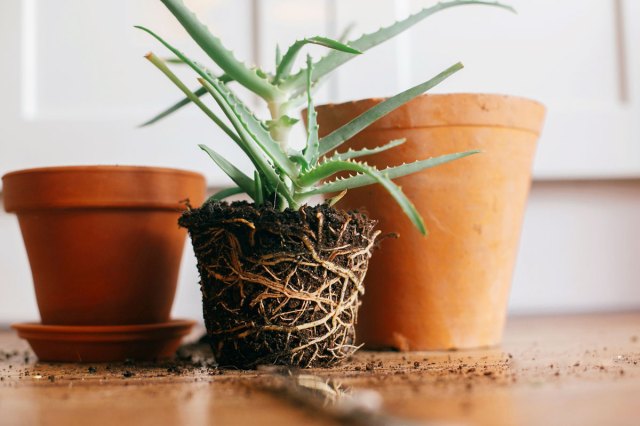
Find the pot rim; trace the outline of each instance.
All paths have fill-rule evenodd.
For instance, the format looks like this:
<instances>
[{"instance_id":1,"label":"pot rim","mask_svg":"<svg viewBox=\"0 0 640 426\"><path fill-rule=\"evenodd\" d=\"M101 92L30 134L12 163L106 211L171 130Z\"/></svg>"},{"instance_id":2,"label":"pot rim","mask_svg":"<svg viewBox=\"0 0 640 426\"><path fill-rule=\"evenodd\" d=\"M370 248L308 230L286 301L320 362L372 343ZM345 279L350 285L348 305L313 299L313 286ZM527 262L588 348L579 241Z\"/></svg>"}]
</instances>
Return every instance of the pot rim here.
<instances>
[{"instance_id":1,"label":"pot rim","mask_svg":"<svg viewBox=\"0 0 640 426\"><path fill-rule=\"evenodd\" d=\"M448 94L423 94L382 117L368 127L363 132L373 130L430 128L464 126L471 127L497 127L514 129L540 134L547 108L541 103L527 98L509 95L474 93L450 93ZM388 98L368 98L336 104L326 104L317 106L320 128L334 129L363 113Z\"/></svg>"},{"instance_id":2,"label":"pot rim","mask_svg":"<svg viewBox=\"0 0 640 426\"><path fill-rule=\"evenodd\" d=\"M120 334L162 331L191 327L196 324L196 320L178 318L159 323L120 325L50 325L37 322L16 323L11 325L12 328L23 333L57 335L103 335Z\"/></svg>"},{"instance_id":3,"label":"pot rim","mask_svg":"<svg viewBox=\"0 0 640 426\"><path fill-rule=\"evenodd\" d=\"M415 99L428 98L439 98L454 97L458 98L465 97L485 97L489 98L519 101L535 104L546 110L546 106L541 101L523 96L497 93L481 92L454 92L452 93L425 93L416 97ZM331 107L340 107L348 105L353 105L368 102L375 101L376 103L384 101L392 97L391 95L387 97L377 97L361 98L344 102L320 104L316 108Z\"/></svg>"},{"instance_id":4,"label":"pot rim","mask_svg":"<svg viewBox=\"0 0 640 426\"><path fill-rule=\"evenodd\" d=\"M2 176L4 205L5 211L13 213L39 210L62 209L154 209L181 211L185 209L182 200L190 199L198 206L201 202L206 189L206 177L200 173L179 169L142 166L61 166L57 167L46 167L18 170Z\"/></svg>"},{"instance_id":5,"label":"pot rim","mask_svg":"<svg viewBox=\"0 0 640 426\"><path fill-rule=\"evenodd\" d=\"M5 173L2 177L3 180L8 177L27 174L68 173L96 172L125 172L130 173L135 172L176 174L197 177L205 177L201 173L194 171L184 169L156 166L120 165L72 165L68 166L50 166L36 167L16 170Z\"/></svg>"}]
</instances>

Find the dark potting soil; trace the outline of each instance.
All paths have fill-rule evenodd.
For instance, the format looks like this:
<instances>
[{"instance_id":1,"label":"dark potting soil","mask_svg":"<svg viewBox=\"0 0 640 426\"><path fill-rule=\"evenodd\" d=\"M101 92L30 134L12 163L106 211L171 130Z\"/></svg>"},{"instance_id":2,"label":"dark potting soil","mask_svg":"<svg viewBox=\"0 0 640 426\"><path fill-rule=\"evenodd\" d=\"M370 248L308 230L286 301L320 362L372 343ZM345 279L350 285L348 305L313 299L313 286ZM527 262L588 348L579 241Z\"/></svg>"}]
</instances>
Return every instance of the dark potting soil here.
<instances>
[{"instance_id":1,"label":"dark potting soil","mask_svg":"<svg viewBox=\"0 0 640 426\"><path fill-rule=\"evenodd\" d=\"M363 289L362 282L379 231L374 231L376 222L357 212L346 212L323 205L280 212L269 205L257 206L244 202L211 202L198 209L186 211L178 223L189 230L198 261L203 299L204 318L214 355L221 366L252 368L262 364L317 367L334 365L355 352L355 323Z\"/></svg>"}]
</instances>

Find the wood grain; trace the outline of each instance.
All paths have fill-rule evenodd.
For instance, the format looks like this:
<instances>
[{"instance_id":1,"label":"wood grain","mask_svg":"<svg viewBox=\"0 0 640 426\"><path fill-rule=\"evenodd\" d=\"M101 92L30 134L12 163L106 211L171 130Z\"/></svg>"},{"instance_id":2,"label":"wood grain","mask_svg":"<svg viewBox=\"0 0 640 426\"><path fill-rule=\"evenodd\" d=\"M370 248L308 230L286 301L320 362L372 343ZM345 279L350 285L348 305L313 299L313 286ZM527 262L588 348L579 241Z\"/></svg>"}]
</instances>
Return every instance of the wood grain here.
<instances>
[{"instance_id":1,"label":"wood grain","mask_svg":"<svg viewBox=\"0 0 640 426\"><path fill-rule=\"evenodd\" d=\"M640 420L640 313L628 313L510 319L502 347L476 351L403 353L362 351L341 368L304 371L341 384L346 392L366 389L376 391L382 397L384 416L378 411L367 423L389 424L391 416L425 424L538 425L567 425L638 424ZM0 337L0 408L0 425L74 425L79 424L155 425L190 424L249 425L332 424L332 418L322 416L322 410L309 410L279 392L271 373L262 371L221 371L202 363L148 365L106 364L90 365L36 363L26 344L9 331L1 331ZM127 370L135 375L125 377Z\"/></svg>"}]
</instances>

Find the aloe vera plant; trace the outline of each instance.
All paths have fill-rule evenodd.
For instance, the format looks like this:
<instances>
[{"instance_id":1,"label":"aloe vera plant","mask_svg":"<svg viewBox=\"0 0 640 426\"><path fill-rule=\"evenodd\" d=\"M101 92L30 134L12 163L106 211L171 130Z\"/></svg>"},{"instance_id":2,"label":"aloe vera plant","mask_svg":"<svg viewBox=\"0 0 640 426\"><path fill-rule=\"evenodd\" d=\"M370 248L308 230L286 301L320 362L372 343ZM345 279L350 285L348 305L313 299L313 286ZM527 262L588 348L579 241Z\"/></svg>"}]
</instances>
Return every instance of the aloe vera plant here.
<instances>
[{"instance_id":1,"label":"aloe vera plant","mask_svg":"<svg viewBox=\"0 0 640 426\"><path fill-rule=\"evenodd\" d=\"M435 86L462 68L462 64L456 63L429 80L387 99L323 138L319 137L312 93L322 78L357 55L374 47L402 32L439 11L463 5L484 5L513 10L508 6L493 1L471 0L455 0L437 4L389 26L349 42L342 42L322 37L307 38L294 42L283 55L277 48L275 70L271 74L257 67L249 67L237 59L180 0L161 0L210 59L223 71L217 75L204 66L192 60L151 30L144 27L137 27L154 37L177 58L167 62L151 52L145 57L168 77L184 94L186 98L144 124L151 124L191 103L195 104L241 148L251 161L255 169L252 176L244 173L210 147L201 144L200 148L232 179L236 186L214 194L212 200L220 200L235 194L245 193L259 205L269 201L282 210L287 208L298 209L309 197L319 194L342 193L349 189L377 183L385 187L420 231L427 233L421 216L393 179L413 173L476 153L471 151L431 158L380 170L367 164L362 157L397 147L405 140L395 140L374 149L340 152L340 145L380 118ZM241 101L229 87L230 82L236 82L266 101L271 115L268 120L261 120ZM307 139L303 150L296 150L288 145L289 131L298 121L290 116L291 111L307 104ZM294 73L293 68L296 58L307 44L316 44L330 49L328 54L316 62L307 56L306 67ZM192 91L169 68L168 63L176 61L183 63L197 73L200 87ZM225 121L200 99L207 94L211 95L228 121Z\"/></svg>"}]
</instances>

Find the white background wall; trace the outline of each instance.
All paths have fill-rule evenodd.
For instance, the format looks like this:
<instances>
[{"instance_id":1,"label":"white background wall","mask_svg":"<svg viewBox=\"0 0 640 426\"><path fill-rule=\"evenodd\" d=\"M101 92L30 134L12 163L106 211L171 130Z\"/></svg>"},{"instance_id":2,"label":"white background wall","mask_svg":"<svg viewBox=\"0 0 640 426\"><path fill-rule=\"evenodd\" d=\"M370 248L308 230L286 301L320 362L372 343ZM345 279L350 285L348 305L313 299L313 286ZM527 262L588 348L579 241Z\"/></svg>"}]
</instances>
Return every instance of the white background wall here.
<instances>
[{"instance_id":1,"label":"white background wall","mask_svg":"<svg viewBox=\"0 0 640 426\"><path fill-rule=\"evenodd\" d=\"M441 92L471 91L507 93L535 98L547 104L549 113L535 166L535 179L526 217L510 306L513 312L550 312L640 308L640 226L640 79L640 2L632 0L540 0L534 1L512 0L520 13L516 17L500 10L478 7L454 9L432 17L407 34L346 65L321 93L321 102L388 95L428 78L459 59L464 61L467 69L437 89ZM194 146L199 142L223 139L219 132L194 109L185 110L151 128L140 130L134 126L180 96L141 56L151 49L164 56L165 51L131 26L142 23L158 31L201 62L206 61L158 1L144 0L1 0L0 5L0 45L4 58L0 72L0 173L19 168L69 164L145 164L188 168L205 172L212 186L226 185L227 181ZM276 41L284 45L300 36L322 34L334 36L351 22L358 22L353 35L379 27L433 2L415 0L185 0L242 59L269 67ZM0 323L37 318L29 269L15 217L0 212ZM192 253L187 249L174 312L176 316L200 317L197 279ZM222 150L242 166L248 163L227 143Z\"/></svg>"}]
</instances>

